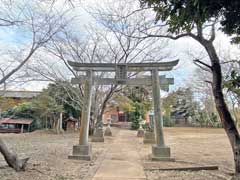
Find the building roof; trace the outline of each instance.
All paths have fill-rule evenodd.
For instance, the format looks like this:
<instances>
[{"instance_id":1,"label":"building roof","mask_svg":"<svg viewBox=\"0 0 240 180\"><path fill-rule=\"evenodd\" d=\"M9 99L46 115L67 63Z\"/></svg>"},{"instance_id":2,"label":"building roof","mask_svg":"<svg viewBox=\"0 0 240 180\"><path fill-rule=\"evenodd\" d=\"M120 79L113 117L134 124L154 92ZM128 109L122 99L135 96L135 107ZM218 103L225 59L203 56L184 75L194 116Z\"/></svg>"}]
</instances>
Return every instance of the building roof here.
<instances>
[{"instance_id":1,"label":"building roof","mask_svg":"<svg viewBox=\"0 0 240 180\"><path fill-rule=\"evenodd\" d=\"M71 121L78 122L78 119L71 117L68 118L64 120L67 121Z\"/></svg>"},{"instance_id":2,"label":"building roof","mask_svg":"<svg viewBox=\"0 0 240 180\"><path fill-rule=\"evenodd\" d=\"M0 119L0 124L23 124L30 125L33 121L34 120L26 119L16 119L6 118L2 118L4 119Z\"/></svg>"},{"instance_id":3,"label":"building roof","mask_svg":"<svg viewBox=\"0 0 240 180\"><path fill-rule=\"evenodd\" d=\"M0 91L0 96L10 98L31 98L35 97L41 93L41 91L11 91L7 90L5 91Z\"/></svg>"}]
</instances>

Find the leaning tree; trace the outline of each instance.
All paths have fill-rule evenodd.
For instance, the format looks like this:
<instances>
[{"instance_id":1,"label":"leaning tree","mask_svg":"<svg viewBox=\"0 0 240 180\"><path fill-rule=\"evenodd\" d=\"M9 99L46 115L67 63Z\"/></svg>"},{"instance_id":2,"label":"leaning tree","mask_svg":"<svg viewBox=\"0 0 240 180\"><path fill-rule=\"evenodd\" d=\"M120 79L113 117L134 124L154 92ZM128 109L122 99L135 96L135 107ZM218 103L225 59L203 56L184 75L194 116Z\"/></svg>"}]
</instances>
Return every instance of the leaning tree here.
<instances>
[{"instance_id":1,"label":"leaning tree","mask_svg":"<svg viewBox=\"0 0 240 180\"><path fill-rule=\"evenodd\" d=\"M155 23L166 27L169 34L165 35L154 33L150 33L145 29L141 29L145 36L144 38L153 37L160 37L169 38L175 40L185 37L190 37L202 45L207 52L210 62L209 64L199 60L195 60L195 62L204 69L212 73L211 85L216 107L222 123L230 142L234 156L236 177L240 175L240 138L239 133L235 125L234 121L226 104L222 90L223 86L222 81L222 70L220 60L213 43L215 39L216 34L215 26L222 26L223 31L231 35L235 35L232 41L235 42L239 42L240 26L240 3L238 0L234 0L230 2L226 0L185 0L181 1L161 0L140 0L142 8L152 8L156 15L155 18Z\"/></svg>"},{"instance_id":2,"label":"leaning tree","mask_svg":"<svg viewBox=\"0 0 240 180\"><path fill-rule=\"evenodd\" d=\"M211 81L208 81L211 85L216 108L231 145L234 157L236 175L240 175L240 138L239 133L225 101L223 93L222 72L221 62L214 45L214 41L216 37L216 28L220 29L233 37L231 42L235 43L239 43L240 36L240 2L237 0L233 0L230 2L226 0L163 0L152 0L126 1L120 1L121 7L118 4L118 9L122 9L120 13L116 11L102 13L107 22L115 32L130 37L138 39L159 38L167 38L173 40L190 37L201 45L205 50L209 59L209 62L204 62L198 59L193 62L203 70L211 73ZM132 17L142 19L123 26L119 26L119 22L127 21L127 19ZM135 27L136 31L129 35L124 31L129 27ZM126 14L124 10L134 8L135 8L131 13ZM143 16L146 12L149 16ZM139 1L141 6L139 7Z\"/></svg>"},{"instance_id":3,"label":"leaning tree","mask_svg":"<svg viewBox=\"0 0 240 180\"><path fill-rule=\"evenodd\" d=\"M0 61L1 67L0 86L5 85L8 80L15 76L18 71L32 59L35 54L43 47L55 36L59 33L62 28L65 28L69 21L66 20L67 11L60 12L53 8L53 4L50 6L46 6L45 2L40 2L40 1L25 3L27 2L7 1L1 1L0 4L1 9L0 12L1 15L0 20L0 28L8 28L14 31L22 32L22 39L18 43L18 45L22 45L20 51L15 56L13 60L6 59L5 60L3 56ZM21 171L25 169L26 163L29 158L23 159L18 158L17 154L10 152L2 138L0 138L0 151L6 161L8 165L17 171Z\"/></svg>"}]
</instances>

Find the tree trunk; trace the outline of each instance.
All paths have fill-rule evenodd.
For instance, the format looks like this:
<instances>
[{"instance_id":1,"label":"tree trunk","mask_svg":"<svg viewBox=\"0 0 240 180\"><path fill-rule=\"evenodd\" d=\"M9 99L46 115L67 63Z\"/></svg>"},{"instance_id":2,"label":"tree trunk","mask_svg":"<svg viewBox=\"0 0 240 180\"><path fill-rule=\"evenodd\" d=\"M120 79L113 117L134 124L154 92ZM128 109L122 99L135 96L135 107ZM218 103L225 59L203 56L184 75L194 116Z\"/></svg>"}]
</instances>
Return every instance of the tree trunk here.
<instances>
[{"instance_id":1,"label":"tree trunk","mask_svg":"<svg viewBox=\"0 0 240 180\"><path fill-rule=\"evenodd\" d=\"M54 115L53 116L53 131L58 134L59 134L59 118Z\"/></svg>"},{"instance_id":2,"label":"tree trunk","mask_svg":"<svg viewBox=\"0 0 240 180\"><path fill-rule=\"evenodd\" d=\"M114 92L117 87L116 84L115 86L111 88L111 89L108 93L103 102L101 108L100 113L97 117L97 123L95 124L102 123L103 119L103 115L105 110L107 106L107 104L109 100L112 96Z\"/></svg>"},{"instance_id":3,"label":"tree trunk","mask_svg":"<svg viewBox=\"0 0 240 180\"><path fill-rule=\"evenodd\" d=\"M56 125L55 130L56 128L56 133L59 134L60 132L60 125L59 118L55 118L57 119L54 121L56 121Z\"/></svg>"},{"instance_id":4,"label":"tree trunk","mask_svg":"<svg viewBox=\"0 0 240 180\"><path fill-rule=\"evenodd\" d=\"M239 133L237 129L233 119L227 106L223 95L222 88L222 74L220 62L215 49L212 43L212 42L207 41L209 42L203 41L205 42L201 42L201 43L205 48L209 56L211 61L212 81L212 89L214 97L215 105L222 123L231 145L233 153L235 166L235 171L236 175L240 175L240 140Z\"/></svg>"},{"instance_id":5,"label":"tree trunk","mask_svg":"<svg viewBox=\"0 0 240 180\"><path fill-rule=\"evenodd\" d=\"M7 147L1 138L0 139L0 151L4 157L4 158L9 166L16 170L17 171L24 171L28 160L29 160L29 158L21 159L19 159L17 155L14 153L10 152L7 148Z\"/></svg>"},{"instance_id":6,"label":"tree trunk","mask_svg":"<svg viewBox=\"0 0 240 180\"><path fill-rule=\"evenodd\" d=\"M48 129L48 117L46 115L45 125L45 129Z\"/></svg>"},{"instance_id":7,"label":"tree trunk","mask_svg":"<svg viewBox=\"0 0 240 180\"><path fill-rule=\"evenodd\" d=\"M97 117L97 121L96 124L97 126L103 123L103 115L107 105L108 100L110 99L108 98L106 98L103 103L101 108L100 112Z\"/></svg>"},{"instance_id":8,"label":"tree trunk","mask_svg":"<svg viewBox=\"0 0 240 180\"><path fill-rule=\"evenodd\" d=\"M98 116L97 120L102 122L103 120L103 115L106 108L106 102L104 106L102 106L99 116L98 114Z\"/></svg>"}]
</instances>

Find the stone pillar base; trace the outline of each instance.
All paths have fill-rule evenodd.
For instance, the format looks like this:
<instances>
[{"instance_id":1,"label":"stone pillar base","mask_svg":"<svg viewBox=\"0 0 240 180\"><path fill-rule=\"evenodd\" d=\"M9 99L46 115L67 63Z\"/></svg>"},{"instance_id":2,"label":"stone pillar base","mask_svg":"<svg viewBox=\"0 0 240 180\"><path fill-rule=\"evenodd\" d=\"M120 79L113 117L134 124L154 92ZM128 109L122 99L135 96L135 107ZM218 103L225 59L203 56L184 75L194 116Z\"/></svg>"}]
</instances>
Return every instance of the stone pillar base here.
<instances>
[{"instance_id":1,"label":"stone pillar base","mask_svg":"<svg viewBox=\"0 0 240 180\"><path fill-rule=\"evenodd\" d=\"M155 136L154 132L145 131L144 136L143 143L146 144L156 144Z\"/></svg>"},{"instance_id":2,"label":"stone pillar base","mask_svg":"<svg viewBox=\"0 0 240 180\"><path fill-rule=\"evenodd\" d=\"M87 144L89 145L77 145L73 146L73 154L68 156L69 159L84 160L90 161L92 158L92 148L91 144Z\"/></svg>"},{"instance_id":3,"label":"stone pillar base","mask_svg":"<svg viewBox=\"0 0 240 180\"><path fill-rule=\"evenodd\" d=\"M97 128L99 129L95 129L97 130L95 131L93 136L92 137L91 142L104 142L104 140L103 129L101 128Z\"/></svg>"},{"instance_id":4,"label":"stone pillar base","mask_svg":"<svg viewBox=\"0 0 240 180\"><path fill-rule=\"evenodd\" d=\"M108 126L105 131L104 136L112 136L111 128Z\"/></svg>"},{"instance_id":5,"label":"stone pillar base","mask_svg":"<svg viewBox=\"0 0 240 180\"><path fill-rule=\"evenodd\" d=\"M138 137L144 137L144 130L142 129L138 129L137 136Z\"/></svg>"},{"instance_id":6,"label":"stone pillar base","mask_svg":"<svg viewBox=\"0 0 240 180\"><path fill-rule=\"evenodd\" d=\"M171 155L170 148L165 146L163 147L157 145L153 145L152 147L152 151L151 160L154 161L175 161L175 159L170 157L172 156Z\"/></svg>"}]
</instances>

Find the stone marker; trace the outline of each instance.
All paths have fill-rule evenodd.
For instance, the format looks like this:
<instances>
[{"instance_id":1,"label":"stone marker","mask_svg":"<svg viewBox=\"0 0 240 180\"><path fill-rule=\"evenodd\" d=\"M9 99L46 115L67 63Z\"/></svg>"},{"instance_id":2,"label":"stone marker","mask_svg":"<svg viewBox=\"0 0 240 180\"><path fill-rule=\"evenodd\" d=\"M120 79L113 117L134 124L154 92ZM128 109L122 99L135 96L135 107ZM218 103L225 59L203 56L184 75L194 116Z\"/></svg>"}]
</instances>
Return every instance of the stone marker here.
<instances>
[{"instance_id":1,"label":"stone marker","mask_svg":"<svg viewBox=\"0 0 240 180\"><path fill-rule=\"evenodd\" d=\"M137 133L137 137L144 137L144 129L143 128L139 128Z\"/></svg>"},{"instance_id":2,"label":"stone marker","mask_svg":"<svg viewBox=\"0 0 240 180\"><path fill-rule=\"evenodd\" d=\"M106 136L112 136L112 134L110 124L111 124L111 120L108 120L108 124L104 134Z\"/></svg>"},{"instance_id":3,"label":"stone marker","mask_svg":"<svg viewBox=\"0 0 240 180\"><path fill-rule=\"evenodd\" d=\"M97 127L92 137L91 141L94 142L104 142L104 134L103 130L102 123L100 125L100 122L97 126Z\"/></svg>"},{"instance_id":4,"label":"stone marker","mask_svg":"<svg viewBox=\"0 0 240 180\"><path fill-rule=\"evenodd\" d=\"M140 126L137 133L137 137L144 137L144 130L142 126L144 123L144 121L140 115L139 122L139 124Z\"/></svg>"},{"instance_id":5,"label":"stone marker","mask_svg":"<svg viewBox=\"0 0 240 180\"><path fill-rule=\"evenodd\" d=\"M153 92L154 110L154 129L156 141L156 144L152 146L152 153L151 158L152 160L163 161L174 161L173 157L172 159L171 156L170 147L168 147L166 146L164 141L163 126L163 122L161 112L160 93L160 89L159 74L157 69L153 69L155 70L152 70L152 88Z\"/></svg>"},{"instance_id":6,"label":"stone marker","mask_svg":"<svg viewBox=\"0 0 240 180\"><path fill-rule=\"evenodd\" d=\"M89 129L90 117L91 100L92 96L92 85L93 73L90 69L86 74L87 74L88 80L85 81L84 86L84 105L82 111L82 120L80 130L79 144L74 146L73 147L73 151L72 155L68 156L70 158L68 159L87 160L91 160L92 158L92 147L90 143L89 145L88 138Z\"/></svg>"}]
</instances>

